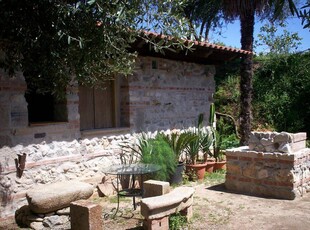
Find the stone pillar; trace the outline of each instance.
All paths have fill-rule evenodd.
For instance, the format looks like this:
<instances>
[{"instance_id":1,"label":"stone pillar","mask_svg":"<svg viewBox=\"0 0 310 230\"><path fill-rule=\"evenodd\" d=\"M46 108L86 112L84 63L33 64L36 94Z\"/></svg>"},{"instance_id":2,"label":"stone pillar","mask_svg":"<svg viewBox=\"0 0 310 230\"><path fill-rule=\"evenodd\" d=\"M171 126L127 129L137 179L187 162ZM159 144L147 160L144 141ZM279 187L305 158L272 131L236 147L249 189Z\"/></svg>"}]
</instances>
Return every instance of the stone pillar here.
<instances>
[{"instance_id":1,"label":"stone pillar","mask_svg":"<svg viewBox=\"0 0 310 230\"><path fill-rule=\"evenodd\" d=\"M192 205L180 211L180 213L181 215L186 217L187 221L191 221L190 220L193 216L193 210Z\"/></svg>"},{"instance_id":2,"label":"stone pillar","mask_svg":"<svg viewBox=\"0 0 310 230\"><path fill-rule=\"evenodd\" d=\"M102 211L102 207L99 205L86 200L81 200L70 203L70 207L71 228L71 230L95 230L102 229L103 227Z\"/></svg>"},{"instance_id":3,"label":"stone pillar","mask_svg":"<svg viewBox=\"0 0 310 230\"><path fill-rule=\"evenodd\" d=\"M165 217L159 219L155 219L149 220L151 219L145 219L143 223L143 228L146 230L169 230L169 216L165 216Z\"/></svg>"},{"instance_id":4,"label":"stone pillar","mask_svg":"<svg viewBox=\"0 0 310 230\"><path fill-rule=\"evenodd\" d=\"M154 196L158 196L166 194L170 192L170 186L169 182L160 181L154 180L148 180L143 183L143 187L144 191L143 198L152 197Z\"/></svg>"}]
</instances>

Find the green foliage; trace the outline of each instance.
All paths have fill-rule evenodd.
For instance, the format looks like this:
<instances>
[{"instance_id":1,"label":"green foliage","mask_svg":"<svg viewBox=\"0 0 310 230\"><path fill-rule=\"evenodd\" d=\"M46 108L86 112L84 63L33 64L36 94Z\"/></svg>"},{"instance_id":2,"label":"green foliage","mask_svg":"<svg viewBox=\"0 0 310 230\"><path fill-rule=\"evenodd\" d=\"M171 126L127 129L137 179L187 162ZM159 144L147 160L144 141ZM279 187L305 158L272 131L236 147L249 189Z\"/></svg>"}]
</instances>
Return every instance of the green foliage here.
<instances>
[{"instance_id":1,"label":"green foliage","mask_svg":"<svg viewBox=\"0 0 310 230\"><path fill-rule=\"evenodd\" d=\"M310 123L308 118L310 115L309 106L310 72L309 74L310 62L310 54L309 53L285 54L278 55L276 54L271 54L257 57L255 60L255 75L253 81L254 94L253 97L253 129L264 130L273 130L280 131L299 132L303 131L307 132L309 137ZM219 83L215 95L215 103L218 111L222 113L230 114L238 121L238 110L239 100L238 75L232 76L226 75L226 78ZM227 136L228 140L235 137Z\"/></svg>"},{"instance_id":2,"label":"green foliage","mask_svg":"<svg viewBox=\"0 0 310 230\"><path fill-rule=\"evenodd\" d=\"M229 148L238 147L240 141L235 132L234 126L235 125L230 122L228 122L227 117L219 117L221 118L217 119L216 129L214 130L213 131L215 135L214 139L213 152L213 156L216 160L218 162L222 161L224 157L224 151Z\"/></svg>"},{"instance_id":3,"label":"green foliage","mask_svg":"<svg viewBox=\"0 0 310 230\"><path fill-rule=\"evenodd\" d=\"M222 141L220 147L220 149L224 150L227 149L237 147L239 147L239 139L236 135L236 134L232 133L234 134L232 134L225 136L222 137Z\"/></svg>"},{"instance_id":4,"label":"green foliage","mask_svg":"<svg viewBox=\"0 0 310 230\"><path fill-rule=\"evenodd\" d=\"M189 1L184 9L184 14L190 21L192 25L196 27L199 32L198 37L196 37L197 40L201 40L208 41L209 37L209 33L211 29L213 31L217 30L223 26L223 20L221 20L222 16L221 11L221 1L199 0L197 1Z\"/></svg>"},{"instance_id":5,"label":"green foliage","mask_svg":"<svg viewBox=\"0 0 310 230\"><path fill-rule=\"evenodd\" d=\"M240 80L238 75L228 75L225 80L218 84L217 87L216 92L214 96L216 108L217 108L217 112L226 113L224 114L229 114L234 117L235 120L237 120L239 116L239 114L240 94L239 84Z\"/></svg>"},{"instance_id":6,"label":"green foliage","mask_svg":"<svg viewBox=\"0 0 310 230\"><path fill-rule=\"evenodd\" d=\"M158 1L152 0L112 1L93 0L89 1L36 0L12 1L5 0L0 2L0 68L4 68L13 76L15 69L23 71L29 84L40 93L51 92L59 94L63 93L66 86L70 84L73 75L80 84L99 87L106 81L114 78L114 74L128 75L132 73L135 61L136 53L129 51L133 43L138 38L145 40L155 51L162 52L166 49L181 50L193 44L186 44L180 39L188 36L191 31L185 18L180 16L179 12L184 6L184 0L175 1L165 0ZM175 40L158 41L144 33L139 32L151 30L179 38Z\"/></svg>"},{"instance_id":7,"label":"green foliage","mask_svg":"<svg viewBox=\"0 0 310 230\"><path fill-rule=\"evenodd\" d=\"M176 213L169 216L169 229L172 230L178 230L182 229L187 225L187 221L186 216L182 216L180 213Z\"/></svg>"},{"instance_id":8,"label":"green foliage","mask_svg":"<svg viewBox=\"0 0 310 230\"><path fill-rule=\"evenodd\" d=\"M212 126L214 122L215 118L215 107L214 103L211 103L210 106L209 122L209 125Z\"/></svg>"},{"instance_id":9,"label":"green foliage","mask_svg":"<svg viewBox=\"0 0 310 230\"><path fill-rule=\"evenodd\" d=\"M298 49L298 46L302 43L299 41L303 40L298 36L298 33L292 33L284 29L282 34L278 34L278 27L285 28L286 26L284 22L281 22L276 24L274 23L270 24L270 23L266 24L260 28L260 32L258 36L259 41L256 41L256 46L266 46L267 48L267 52L270 53L281 54L286 53L290 53Z\"/></svg>"},{"instance_id":10,"label":"green foliage","mask_svg":"<svg viewBox=\"0 0 310 230\"><path fill-rule=\"evenodd\" d=\"M161 170L156 173L156 179L166 181L169 179L170 175L174 173L175 169L176 169L177 163L175 160L175 156L173 151L169 145L160 134L153 138L145 139L141 138L139 142L139 146L141 157L141 159L140 159L142 163L155 164L161 166Z\"/></svg>"},{"instance_id":11,"label":"green foliage","mask_svg":"<svg viewBox=\"0 0 310 230\"><path fill-rule=\"evenodd\" d=\"M226 170L218 170L218 171L210 173L206 173L204 179L204 180L206 183L207 184L211 184L211 185L223 183L225 182Z\"/></svg>"},{"instance_id":12,"label":"green foliage","mask_svg":"<svg viewBox=\"0 0 310 230\"><path fill-rule=\"evenodd\" d=\"M306 28L310 29L310 1L308 0L306 4L299 10L298 15L302 20L302 24L304 25L304 28Z\"/></svg>"},{"instance_id":13,"label":"green foliage","mask_svg":"<svg viewBox=\"0 0 310 230\"><path fill-rule=\"evenodd\" d=\"M180 157L182 154L184 150L195 137L188 135L185 133L179 133L173 132L175 133L168 134L166 135L162 134L162 138L167 142L172 149L175 155L175 161L178 162L181 160Z\"/></svg>"},{"instance_id":14,"label":"green foliage","mask_svg":"<svg viewBox=\"0 0 310 230\"><path fill-rule=\"evenodd\" d=\"M278 131L298 132L303 131L307 132L309 137L310 129L310 103L309 99L310 95L310 53L303 53L287 55L269 55L258 58L259 67L256 71L254 81L254 115L261 125L262 124L273 127Z\"/></svg>"}]
</instances>

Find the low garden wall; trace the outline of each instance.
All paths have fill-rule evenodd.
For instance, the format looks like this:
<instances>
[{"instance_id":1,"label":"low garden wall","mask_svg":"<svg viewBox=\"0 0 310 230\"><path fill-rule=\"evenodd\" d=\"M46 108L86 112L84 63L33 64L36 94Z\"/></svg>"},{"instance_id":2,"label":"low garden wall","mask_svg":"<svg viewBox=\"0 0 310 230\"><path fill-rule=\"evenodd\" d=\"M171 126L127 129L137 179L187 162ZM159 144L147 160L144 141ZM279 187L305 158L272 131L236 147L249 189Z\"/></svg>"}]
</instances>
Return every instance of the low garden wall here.
<instances>
[{"instance_id":1,"label":"low garden wall","mask_svg":"<svg viewBox=\"0 0 310 230\"><path fill-rule=\"evenodd\" d=\"M305 193L310 191L310 149L305 147L306 133L299 133L295 134L268 132L270 133L253 132L248 146L226 150L227 164L227 171L225 185L227 189L238 192L247 193L260 196L288 199L294 199L301 196Z\"/></svg>"},{"instance_id":2,"label":"low garden wall","mask_svg":"<svg viewBox=\"0 0 310 230\"><path fill-rule=\"evenodd\" d=\"M109 195L114 192L113 186L109 176L104 174L104 169L114 164L129 163L130 159L129 151L127 151L125 147L128 143L132 144L136 142L138 133L133 134L127 134L111 135L71 141L55 141L50 143L44 142L37 144L31 144L26 146L20 145L0 148L0 155L4 160L0 160L0 220L14 215L16 210L27 204L26 196L26 192L38 185L44 185L62 181L77 180L87 182L98 188L100 194ZM147 136L154 136L157 132L152 133L150 131ZM165 134L171 131L166 129Z\"/></svg>"},{"instance_id":3,"label":"low garden wall","mask_svg":"<svg viewBox=\"0 0 310 230\"><path fill-rule=\"evenodd\" d=\"M27 203L25 195L27 190L33 188L34 185L43 184L48 184L60 181L78 179L78 180L96 184L100 183L104 174L102 171L104 168L116 163L120 164L122 151L119 144L135 139L134 135L127 134L125 135L118 135L99 138L85 139L79 141L75 140L70 142L66 141L36 144L25 146L18 145L12 148L4 147L0 149L0 155L6 160L0 162L1 173L0 174L0 199L1 203L0 210L0 219L8 216L12 216L16 210ZM23 152L26 159L24 165L18 160ZM17 170L18 167L24 170Z\"/></svg>"}]
</instances>

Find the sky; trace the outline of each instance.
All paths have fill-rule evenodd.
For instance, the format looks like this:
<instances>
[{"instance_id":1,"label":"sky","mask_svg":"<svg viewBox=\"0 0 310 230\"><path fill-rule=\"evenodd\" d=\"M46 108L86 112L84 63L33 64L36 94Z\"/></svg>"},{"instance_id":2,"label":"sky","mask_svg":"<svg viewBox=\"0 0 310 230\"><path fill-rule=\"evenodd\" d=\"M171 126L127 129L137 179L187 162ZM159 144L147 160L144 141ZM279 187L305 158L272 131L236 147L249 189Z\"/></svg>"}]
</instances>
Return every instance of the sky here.
<instances>
[{"instance_id":1,"label":"sky","mask_svg":"<svg viewBox=\"0 0 310 230\"><path fill-rule=\"evenodd\" d=\"M239 48L241 47L240 40L241 37L240 32L240 25L239 20L236 20L235 22L226 26L222 28L222 34L221 36L213 34L210 34L210 41L211 43L216 42L222 42L227 46L236 47L234 48ZM292 17L287 20L287 26L285 29L292 33L298 32L298 36L302 38L301 43L302 43L299 47L297 51L303 51L309 49L310 49L310 29L303 29L303 27L301 24L301 20L296 17ZM254 36L254 40L257 39L257 35L260 31L260 27L265 24L258 21L257 21L255 25ZM264 47L260 47L254 50L257 53L261 52L266 51ZM281 32L280 28L279 31Z\"/></svg>"}]
</instances>

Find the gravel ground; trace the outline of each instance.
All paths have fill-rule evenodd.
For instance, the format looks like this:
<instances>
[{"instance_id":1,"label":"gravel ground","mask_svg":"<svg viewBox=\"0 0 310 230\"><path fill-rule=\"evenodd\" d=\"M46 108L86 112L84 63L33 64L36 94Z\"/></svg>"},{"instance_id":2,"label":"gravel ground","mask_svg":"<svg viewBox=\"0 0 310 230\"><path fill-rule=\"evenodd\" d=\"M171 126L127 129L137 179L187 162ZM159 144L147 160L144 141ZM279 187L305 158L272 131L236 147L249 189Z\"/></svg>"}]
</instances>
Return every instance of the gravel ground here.
<instances>
[{"instance_id":1,"label":"gravel ground","mask_svg":"<svg viewBox=\"0 0 310 230\"><path fill-rule=\"evenodd\" d=\"M283 229L294 229L303 230L310 229L310 194L305 194L305 196L291 201L287 200L273 199L265 198L233 193L226 191L223 184L224 180L223 174L217 175L213 178L208 178L202 183L193 182L187 183L183 186L193 186L196 191L194 196L193 217L191 221L182 227L176 227L176 229L192 229L196 230L205 229L249 229L253 230L260 229L266 230ZM139 205L136 210L133 210L132 201L129 197L121 200L120 205L120 211L114 219L110 218L104 219L103 229L123 230L126 229L141 229L142 222L142 218ZM108 214L108 211L116 207L116 198L104 198L93 196L93 201L98 203L103 206L104 214ZM20 228L10 220L0 223L0 229L26 229ZM183 223L181 218L175 217L173 224L178 225Z\"/></svg>"}]
</instances>

